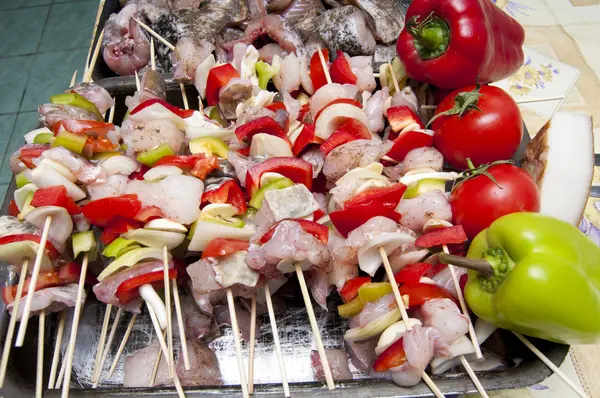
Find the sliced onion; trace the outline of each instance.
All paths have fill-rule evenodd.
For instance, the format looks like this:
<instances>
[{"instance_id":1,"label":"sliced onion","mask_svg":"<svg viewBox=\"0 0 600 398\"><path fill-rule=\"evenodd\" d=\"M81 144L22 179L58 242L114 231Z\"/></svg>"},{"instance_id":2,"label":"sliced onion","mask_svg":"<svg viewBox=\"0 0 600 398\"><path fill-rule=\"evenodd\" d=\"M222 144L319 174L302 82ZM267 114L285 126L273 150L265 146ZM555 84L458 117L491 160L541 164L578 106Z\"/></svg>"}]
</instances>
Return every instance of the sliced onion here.
<instances>
[{"instance_id":1,"label":"sliced onion","mask_svg":"<svg viewBox=\"0 0 600 398\"><path fill-rule=\"evenodd\" d=\"M132 250L118 257L103 270L97 277L98 281L101 281L110 275L125 267L130 267L136 265L136 264L145 260L163 260L162 256L163 252L162 247L161 249L145 247L147 248L140 248ZM167 253L169 262L171 258L171 253Z\"/></svg>"},{"instance_id":2,"label":"sliced onion","mask_svg":"<svg viewBox=\"0 0 600 398\"><path fill-rule=\"evenodd\" d=\"M379 248L383 247L387 256L403 245L414 243L415 239L413 236L403 232L395 232L391 233L383 233L371 240L363 247L359 248L358 252L359 268L373 277L379 267L382 263L382 260Z\"/></svg>"},{"instance_id":3,"label":"sliced onion","mask_svg":"<svg viewBox=\"0 0 600 398\"><path fill-rule=\"evenodd\" d=\"M391 325L382 333L378 341L375 351L376 355L378 356L390 346L402 337L406 331L406 323L402 320ZM416 318L408 318L407 323L412 327L418 325L422 325L421 321Z\"/></svg>"},{"instance_id":4,"label":"sliced onion","mask_svg":"<svg viewBox=\"0 0 600 398\"><path fill-rule=\"evenodd\" d=\"M83 200L86 196L85 192L58 172L53 168L46 165L41 165L32 170L32 182L39 188L43 188L63 185L67 190L67 194L75 201Z\"/></svg>"},{"instance_id":5,"label":"sliced onion","mask_svg":"<svg viewBox=\"0 0 600 398\"><path fill-rule=\"evenodd\" d=\"M172 175L179 175L183 174L183 170L179 168L180 167L163 165L164 166L157 166L152 168L145 173L143 177L145 180L150 181L160 180Z\"/></svg>"},{"instance_id":6,"label":"sliced onion","mask_svg":"<svg viewBox=\"0 0 600 398\"><path fill-rule=\"evenodd\" d=\"M404 176L400 178L400 182L408 186L415 184L422 179L433 179L447 181L452 181L456 180L459 176L459 174L455 172L425 172L423 173L416 173Z\"/></svg>"},{"instance_id":7,"label":"sliced onion","mask_svg":"<svg viewBox=\"0 0 600 398\"><path fill-rule=\"evenodd\" d=\"M16 204L19 211L23 211L24 204L30 194L31 193L36 191L37 189L36 185L32 183L29 183L14 191L14 199Z\"/></svg>"},{"instance_id":8,"label":"sliced onion","mask_svg":"<svg viewBox=\"0 0 600 398\"><path fill-rule=\"evenodd\" d=\"M138 291L139 291L140 295L144 300L153 310L156 316L162 330L164 330L167 326L167 316L166 307L164 303L160 297L153 288L151 284L145 284L140 287Z\"/></svg>"},{"instance_id":9,"label":"sliced onion","mask_svg":"<svg viewBox=\"0 0 600 398\"><path fill-rule=\"evenodd\" d=\"M370 322L364 327L353 328L346 331L344 338L347 342L358 342L367 340L376 337L391 325L401 319L400 309L396 308L380 317Z\"/></svg>"},{"instance_id":10,"label":"sliced onion","mask_svg":"<svg viewBox=\"0 0 600 398\"><path fill-rule=\"evenodd\" d=\"M49 134L53 134L51 130L46 127L36 129L29 132L24 135L24 138L27 144L33 144L33 142L35 138L38 134L48 133Z\"/></svg>"},{"instance_id":11,"label":"sliced onion","mask_svg":"<svg viewBox=\"0 0 600 398\"><path fill-rule=\"evenodd\" d=\"M126 156L119 155L115 156L112 156L101 162L101 165L106 172L108 176L119 174L123 175L128 176L139 169L137 162Z\"/></svg>"},{"instance_id":12,"label":"sliced onion","mask_svg":"<svg viewBox=\"0 0 600 398\"><path fill-rule=\"evenodd\" d=\"M204 99L206 96L206 88L207 80L210 69L214 67L216 63L214 55L211 54L203 60L199 65L196 70L194 80L194 84L201 98Z\"/></svg>"},{"instance_id":13,"label":"sliced onion","mask_svg":"<svg viewBox=\"0 0 600 398\"><path fill-rule=\"evenodd\" d=\"M253 136L250 148L250 155L254 156L261 155L272 157L293 157L291 149L288 143L281 138L273 135L262 133L260 133Z\"/></svg>"},{"instance_id":14,"label":"sliced onion","mask_svg":"<svg viewBox=\"0 0 600 398\"><path fill-rule=\"evenodd\" d=\"M123 238L137 241L143 245L150 247L162 249L165 245L168 250L172 250L180 245L185 238L185 234L174 232L172 232L146 229L143 228L139 229L131 230L122 235Z\"/></svg>"},{"instance_id":15,"label":"sliced onion","mask_svg":"<svg viewBox=\"0 0 600 398\"><path fill-rule=\"evenodd\" d=\"M71 172L72 171L60 163L48 158L43 158L38 166L44 166L42 165L48 166L55 170L70 181L74 183L77 181L77 177Z\"/></svg>"},{"instance_id":16,"label":"sliced onion","mask_svg":"<svg viewBox=\"0 0 600 398\"><path fill-rule=\"evenodd\" d=\"M370 130L370 124L367 116L363 110L353 105L342 103L327 106L320 114L315 124L315 136L316 136L325 140L345 121L350 118L354 118L369 130Z\"/></svg>"},{"instance_id":17,"label":"sliced onion","mask_svg":"<svg viewBox=\"0 0 600 398\"><path fill-rule=\"evenodd\" d=\"M73 223L71 218L66 209L56 206L41 206L43 207L34 208L25 215L25 220L26 220L41 230L43 230L47 217L51 216L52 218L48 235L52 240L62 246L70 236L73 230Z\"/></svg>"},{"instance_id":18,"label":"sliced onion","mask_svg":"<svg viewBox=\"0 0 600 398\"><path fill-rule=\"evenodd\" d=\"M169 219L162 218L152 220L145 224L144 229L156 230L163 231L184 233L184 234L188 232L187 228L183 225Z\"/></svg>"},{"instance_id":19,"label":"sliced onion","mask_svg":"<svg viewBox=\"0 0 600 398\"><path fill-rule=\"evenodd\" d=\"M193 251L203 251L208 243L215 238L223 238L249 240L255 234L255 228L248 224L241 228L238 228L199 219L196 223L195 231L188 246L188 250Z\"/></svg>"},{"instance_id":20,"label":"sliced onion","mask_svg":"<svg viewBox=\"0 0 600 398\"><path fill-rule=\"evenodd\" d=\"M22 241L9 243L0 245L0 262L2 262L14 266L13 271L20 272L22 264L24 260L29 260L29 269L32 269L37 253L39 247L38 243L28 240L24 240ZM52 262L44 251L41 264L41 271L49 271L53 269Z\"/></svg>"}]
</instances>

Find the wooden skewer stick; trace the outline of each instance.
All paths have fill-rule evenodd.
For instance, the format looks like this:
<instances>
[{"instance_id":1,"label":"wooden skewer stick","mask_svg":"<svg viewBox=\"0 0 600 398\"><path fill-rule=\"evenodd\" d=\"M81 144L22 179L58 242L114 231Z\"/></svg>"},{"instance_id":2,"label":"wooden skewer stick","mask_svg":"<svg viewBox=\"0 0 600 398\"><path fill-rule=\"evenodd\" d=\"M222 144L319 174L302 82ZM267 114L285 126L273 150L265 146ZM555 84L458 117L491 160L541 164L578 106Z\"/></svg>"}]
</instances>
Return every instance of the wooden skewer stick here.
<instances>
[{"instance_id":1,"label":"wooden skewer stick","mask_svg":"<svg viewBox=\"0 0 600 398\"><path fill-rule=\"evenodd\" d=\"M72 365L76 342L78 325L82 311L84 290L88 264L88 253L85 253L83 258L80 276L78 285L77 300L75 306L70 337L67 349L66 360L67 364L66 367L65 378L62 389L62 398L68 398L70 389L70 383L72 372Z\"/></svg>"},{"instance_id":2,"label":"wooden skewer stick","mask_svg":"<svg viewBox=\"0 0 600 398\"><path fill-rule=\"evenodd\" d=\"M156 69L155 58L154 39L155 38L151 37L151 44L150 48L151 52L151 68L154 72Z\"/></svg>"},{"instance_id":3,"label":"wooden skewer stick","mask_svg":"<svg viewBox=\"0 0 600 398\"><path fill-rule=\"evenodd\" d=\"M137 314L133 314L133 315L129 323L125 333L119 346L114 358L113 362L109 371L108 378L110 379L115 371L120 357L124 349L137 317Z\"/></svg>"},{"instance_id":4,"label":"wooden skewer stick","mask_svg":"<svg viewBox=\"0 0 600 398\"><path fill-rule=\"evenodd\" d=\"M161 348L165 357L169 362L169 357L167 344L163 336L161 327L153 308L147 304L147 308L159 342ZM173 377L170 374L169 377Z\"/></svg>"},{"instance_id":5,"label":"wooden skewer stick","mask_svg":"<svg viewBox=\"0 0 600 398\"><path fill-rule=\"evenodd\" d=\"M15 346L20 348L23 344L30 314L32 302L42 262L52 220L52 216L47 216L43 229L31 276L28 293L26 298L24 310L22 315L16 342Z\"/></svg>"},{"instance_id":6,"label":"wooden skewer stick","mask_svg":"<svg viewBox=\"0 0 600 398\"><path fill-rule=\"evenodd\" d=\"M113 321L110 334L102 352L102 357L99 363L98 371L93 380L92 388L97 388L101 377L104 366L117 329L117 325L119 324L120 318L123 312L123 308L118 308L117 312Z\"/></svg>"},{"instance_id":7,"label":"wooden skewer stick","mask_svg":"<svg viewBox=\"0 0 600 398\"><path fill-rule=\"evenodd\" d=\"M191 367L189 359L189 355L187 347L187 342L181 307L177 281L173 279L172 283L173 295L177 319L180 338L181 341L180 352L183 357L184 363L184 367L186 371L191 369Z\"/></svg>"},{"instance_id":8,"label":"wooden skewer stick","mask_svg":"<svg viewBox=\"0 0 600 398\"><path fill-rule=\"evenodd\" d=\"M147 25L134 17L131 18L135 20L135 21L153 36L163 44L171 50L173 51L175 50L175 46L170 43L151 28Z\"/></svg>"},{"instance_id":9,"label":"wooden skewer stick","mask_svg":"<svg viewBox=\"0 0 600 398\"><path fill-rule=\"evenodd\" d=\"M62 361L60 371L57 378L56 383L54 387L56 389L60 389L62 385L66 368L66 361Z\"/></svg>"},{"instance_id":10,"label":"wooden skewer stick","mask_svg":"<svg viewBox=\"0 0 600 398\"><path fill-rule=\"evenodd\" d=\"M89 68L84 75L83 80L83 82L87 82L88 83L91 81L94 67L98 57L100 50L104 33L104 29L103 29L100 34L90 63Z\"/></svg>"},{"instance_id":11,"label":"wooden skewer stick","mask_svg":"<svg viewBox=\"0 0 600 398\"><path fill-rule=\"evenodd\" d=\"M256 332L256 294L254 294L251 301L250 329L249 344L249 351L248 374L248 388L249 394L254 394L254 366L255 354Z\"/></svg>"},{"instance_id":12,"label":"wooden skewer stick","mask_svg":"<svg viewBox=\"0 0 600 398\"><path fill-rule=\"evenodd\" d=\"M139 93L141 85L140 83L139 76L137 72L137 71L134 72L135 76L136 85L136 89Z\"/></svg>"},{"instance_id":13,"label":"wooden skewer stick","mask_svg":"<svg viewBox=\"0 0 600 398\"><path fill-rule=\"evenodd\" d=\"M321 48L319 47L317 51L318 51L319 58L325 75L327 83L330 84L332 83L331 77L329 72L329 68L326 61L325 61Z\"/></svg>"},{"instance_id":14,"label":"wooden skewer stick","mask_svg":"<svg viewBox=\"0 0 600 398\"><path fill-rule=\"evenodd\" d=\"M69 87L73 87L75 85L77 77L78 70L75 70L70 81L69 86Z\"/></svg>"},{"instance_id":15,"label":"wooden skewer stick","mask_svg":"<svg viewBox=\"0 0 600 398\"><path fill-rule=\"evenodd\" d=\"M37 356L37 364L35 398L42 398L43 386L43 371L44 349L45 318L46 313L43 309L39 315L38 345Z\"/></svg>"},{"instance_id":16,"label":"wooden skewer stick","mask_svg":"<svg viewBox=\"0 0 600 398\"><path fill-rule=\"evenodd\" d=\"M459 358L461 362L461 363L469 375L481 396L485 398L489 398L489 397L483 386L472 368L469 363L464 356L465 355L460 355Z\"/></svg>"},{"instance_id":17,"label":"wooden skewer stick","mask_svg":"<svg viewBox=\"0 0 600 398\"><path fill-rule=\"evenodd\" d=\"M393 67L391 63L392 62L388 62L390 72L394 86L395 92L398 93L400 92L399 84Z\"/></svg>"},{"instance_id":18,"label":"wooden skewer stick","mask_svg":"<svg viewBox=\"0 0 600 398\"><path fill-rule=\"evenodd\" d=\"M24 282L26 278L29 261L24 259L21 269L12 312L8 327L4 346L0 366L0 388L2 388L4 381L9 357L13 339L17 318L20 303L24 285Z\"/></svg>"},{"instance_id":19,"label":"wooden skewer stick","mask_svg":"<svg viewBox=\"0 0 600 398\"><path fill-rule=\"evenodd\" d=\"M164 283L165 301L167 316L167 337L168 353L167 362L169 370L169 378L173 377L175 373L174 364L173 347L172 324L171 302L170 289L169 268L168 251L166 246L163 246L163 265Z\"/></svg>"},{"instance_id":20,"label":"wooden skewer stick","mask_svg":"<svg viewBox=\"0 0 600 398\"><path fill-rule=\"evenodd\" d=\"M277 326L271 296L270 289L267 282L265 284L265 299L267 306L275 348L284 390L284 395L286 398L291 396L284 363L281 348Z\"/></svg>"},{"instance_id":21,"label":"wooden skewer stick","mask_svg":"<svg viewBox=\"0 0 600 398\"><path fill-rule=\"evenodd\" d=\"M113 98L113 105L109 110L108 123L113 123L114 119L115 109L115 105L116 105L114 97Z\"/></svg>"},{"instance_id":22,"label":"wooden skewer stick","mask_svg":"<svg viewBox=\"0 0 600 398\"><path fill-rule=\"evenodd\" d=\"M394 275L390 264L384 247L380 247L379 250L384 266L386 273L391 285L393 293L395 297L397 304L402 316L403 321L407 331L412 329L412 324L407 320L409 319L404 302L401 296L398 286L394 281L395 281ZM421 375L424 381L429 387L435 395L436 397L441 398L445 396L443 394L427 374L424 371Z\"/></svg>"},{"instance_id":23,"label":"wooden skewer stick","mask_svg":"<svg viewBox=\"0 0 600 398\"><path fill-rule=\"evenodd\" d=\"M182 97L184 108L185 110L189 109L189 104L186 92L185 87L183 83L179 83L181 92L182 93ZM202 103L201 99L200 101L200 105Z\"/></svg>"},{"instance_id":24,"label":"wooden skewer stick","mask_svg":"<svg viewBox=\"0 0 600 398\"><path fill-rule=\"evenodd\" d=\"M248 386L246 383L246 378L244 370L244 366L241 353L241 344L240 333L236 315L235 304L233 294L231 288L227 288L226 292L233 335L236 348L236 354L240 379L240 384L242 391L242 396L245 398L249 398Z\"/></svg>"},{"instance_id":25,"label":"wooden skewer stick","mask_svg":"<svg viewBox=\"0 0 600 398\"><path fill-rule=\"evenodd\" d=\"M58 367L60 356L60 352L67 313L66 309L61 312L58 328L56 334L55 344L54 348L50 375L48 385L48 389L53 389L55 384Z\"/></svg>"},{"instance_id":26,"label":"wooden skewer stick","mask_svg":"<svg viewBox=\"0 0 600 398\"><path fill-rule=\"evenodd\" d=\"M105 349L105 341L108 329L108 327L112 310L112 304L107 304L102 325L100 337L98 342L98 346L95 359L94 369L92 375L92 381L93 383L98 380L99 369L102 356Z\"/></svg>"},{"instance_id":27,"label":"wooden skewer stick","mask_svg":"<svg viewBox=\"0 0 600 398\"><path fill-rule=\"evenodd\" d=\"M100 18L105 4L105 0L100 0L97 11L95 22L92 33L92 36L86 59L86 73L89 64L93 46L97 30L99 23Z\"/></svg>"},{"instance_id":28,"label":"wooden skewer stick","mask_svg":"<svg viewBox=\"0 0 600 398\"><path fill-rule=\"evenodd\" d=\"M578 395L582 398L588 398L584 391L579 388L564 372L560 369L545 355L540 351L526 338L520 333L512 331L516 337L528 348L541 360L556 374Z\"/></svg>"},{"instance_id":29,"label":"wooden skewer stick","mask_svg":"<svg viewBox=\"0 0 600 398\"><path fill-rule=\"evenodd\" d=\"M437 105L422 105L419 107L423 110L435 110L437 109Z\"/></svg>"},{"instance_id":30,"label":"wooden skewer stick","mask_svg":"<svg viewBox=\"0 0 600 398\"><path fill-rule=\"evenodd\" d=\"M304 276L300 265L296 262L295 269L300 286L311 326L316 343L320 359L323 369L328 389L331 390L335 389L335 384L332 375L330 366L328 361L318 325Z\"/></svg>"}]
</instances>

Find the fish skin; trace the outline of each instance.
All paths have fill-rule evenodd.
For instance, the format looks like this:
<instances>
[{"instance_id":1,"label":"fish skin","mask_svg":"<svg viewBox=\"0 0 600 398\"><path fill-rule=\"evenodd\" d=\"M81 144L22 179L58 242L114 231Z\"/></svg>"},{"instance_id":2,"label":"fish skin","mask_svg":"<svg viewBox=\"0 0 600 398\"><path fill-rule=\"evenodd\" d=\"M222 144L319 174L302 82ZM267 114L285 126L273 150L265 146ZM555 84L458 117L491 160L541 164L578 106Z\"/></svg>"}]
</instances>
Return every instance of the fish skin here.
<instances>
[{"instance_id":1,"label":"fish skin","mask_svg":"<svg viewBox=\"0 0 600 398\"><path fill-rule=\"evenodd\" d=\"M338 50L345 52L352 56L361 55L369 55L373 53L376 43L373 35L367 25L366 19L363 13L357 8L353 6L346 6L344 7L328 10L321 14L317 19L317 25L319 34L329 49L332 53Z\"/></svg>"},{"instance_id":2,"label":"fish skin","mask_svg":"<svg viewBox=\"0 0 600 398\"><path fill-rule=\"evenodd\" d=\"M375 37L379 42L388 43L394 42L398 37L404 25L404 19L409 2L408 0L345 0L344 3L355 6L363 11L367 19L368 24Z\"/></svg>"}]
</instances>

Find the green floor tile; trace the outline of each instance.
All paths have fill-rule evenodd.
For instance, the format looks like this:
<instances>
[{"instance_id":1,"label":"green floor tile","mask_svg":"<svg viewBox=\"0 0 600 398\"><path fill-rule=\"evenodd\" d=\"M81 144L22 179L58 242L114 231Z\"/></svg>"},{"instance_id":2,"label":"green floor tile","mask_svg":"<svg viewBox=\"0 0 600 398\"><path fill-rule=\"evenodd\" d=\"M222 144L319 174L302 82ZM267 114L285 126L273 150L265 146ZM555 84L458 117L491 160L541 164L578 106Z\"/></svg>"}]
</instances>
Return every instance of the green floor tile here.
<instances>
[{"instance_id":1,"label":"green floor tile","mask_svg":"<svg viewBox=\"0 0 600 398\"><path fill-rule=\"evenodd\" d=\"M13 57L0 59L0 94L0 113L7 113L18 112L21 100L23 97L29 75L29 70L35 57L31 56L20 56L18 57Z\"/></svg>"},{"instance_id":2,"label":"green floor tile","mask_svg":"<svg viewBox=\"0 0 600 398\"><path fill-rule=\"evenodd\" d=\"M36 57L30 72L30 77L20 109L22 111L31 111L36 110L42 104L49 101L51 95L62 92L68 88L70 80L75 70L79 70L78 77L79 82L82 76L87 53L87 49L83 49L62 51L50 53L38 54Z\"/></svg>"},{"instance_id":3,"label":"green floor tile","mask_svg":"<svg viewBox=\"0 0 600 398\"><path fill-rule=\"evenodd\" d=\"M59 50L79 48L89 46L91 38L91 32L93 28L97 11L98 2L94 1L83 1L60 4L54 4L51 8L50 13L39 50L41 52L47 52Z\"/></svg>"},{"instance_id":4,"label":"green floor tile","mask_svg":"<svg viewBox=\"0 0 600 398\"><path fill-rule=\"evenodd\" d=\"M21 55L35 53L38 47L49 10L50 6L43 6L39 7L32 7L14 10L4 11L0 12L0 55L5 56Z\"/></svg>"},{"instance_id":5,"label":"green floor tile","mask_svg":"<svg viewBox=\"0 0 600 398\"><path fill-rule=\"evenodd\" d=\"M6 150L0 171L0 183L6 183L10 182L12 175L9 165L10 155L22 145L24 144L24 134L34 129L38 126L38 113L37 112L27 112L18 114L8 145L5 144Z\"/></svg>"},{"instance_id":6,"label":"green floor tile","mask_svg":"<svg viewBox=\"0 0 600 398\"><path fill-rule=\"evenodd\" d=\"M0 115L0 161L2 165L4 164L3 160L4 160L5 155L8 151L7 147L10 140L14 125L17 118L17 113L14 114ZM6 183L10 181L11 174L9 169L8 171L8 178L5 177L6 174L3 166L0 170L0 183Z\"/></svg>"},{"instance_id":7,"label":"green floor tile","mask_svg":"<svg viewBox=\"0 0 600 398\"><path fill-rule=\"evenodd\" d=\"M25 7L30 7L44 5L52 4L52 0L0 0L0 10L19 9Z\"/></svg>"}]
</instances>

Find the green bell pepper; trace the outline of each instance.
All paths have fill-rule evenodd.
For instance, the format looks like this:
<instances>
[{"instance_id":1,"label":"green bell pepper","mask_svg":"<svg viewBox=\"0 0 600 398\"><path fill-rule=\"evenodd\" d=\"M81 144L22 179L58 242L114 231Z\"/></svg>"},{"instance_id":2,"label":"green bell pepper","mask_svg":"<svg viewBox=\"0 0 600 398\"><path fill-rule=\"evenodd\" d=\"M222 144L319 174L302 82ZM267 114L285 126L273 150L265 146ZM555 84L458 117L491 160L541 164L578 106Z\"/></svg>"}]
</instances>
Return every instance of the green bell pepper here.
<instances>
[{"instance_id":1,"label":"green bell pepper","mask_svg":"<svg viewBox=\"0 0 600 398\"><path fill-rule=\"evenodd\" d=\"M476 236L469 249L466 259L454 256L440 255L440 262L484 270L487 274L473 270L469 270L469 278L464 293L469 306L477 316L500 327L531 336L565 344L591 344L600 342L600 249L574 226L560 220L534 213L514 213L499 218Z\"/></svg>"},{"instance_id":2,"label":"green bell pepper","mask_svg":"<svg viewBox=\"0 0 600 398\"><path fill-rule=\"evenodd\" d=\"M78 107L92 113L96 116L98 120L103 121L104 119L102 115L99 111L95 104L90 101L84 97L76 93L62 93L51 96L50 101L54 104L60 104L73 106Z\"/></svg>"}]
</instances>

